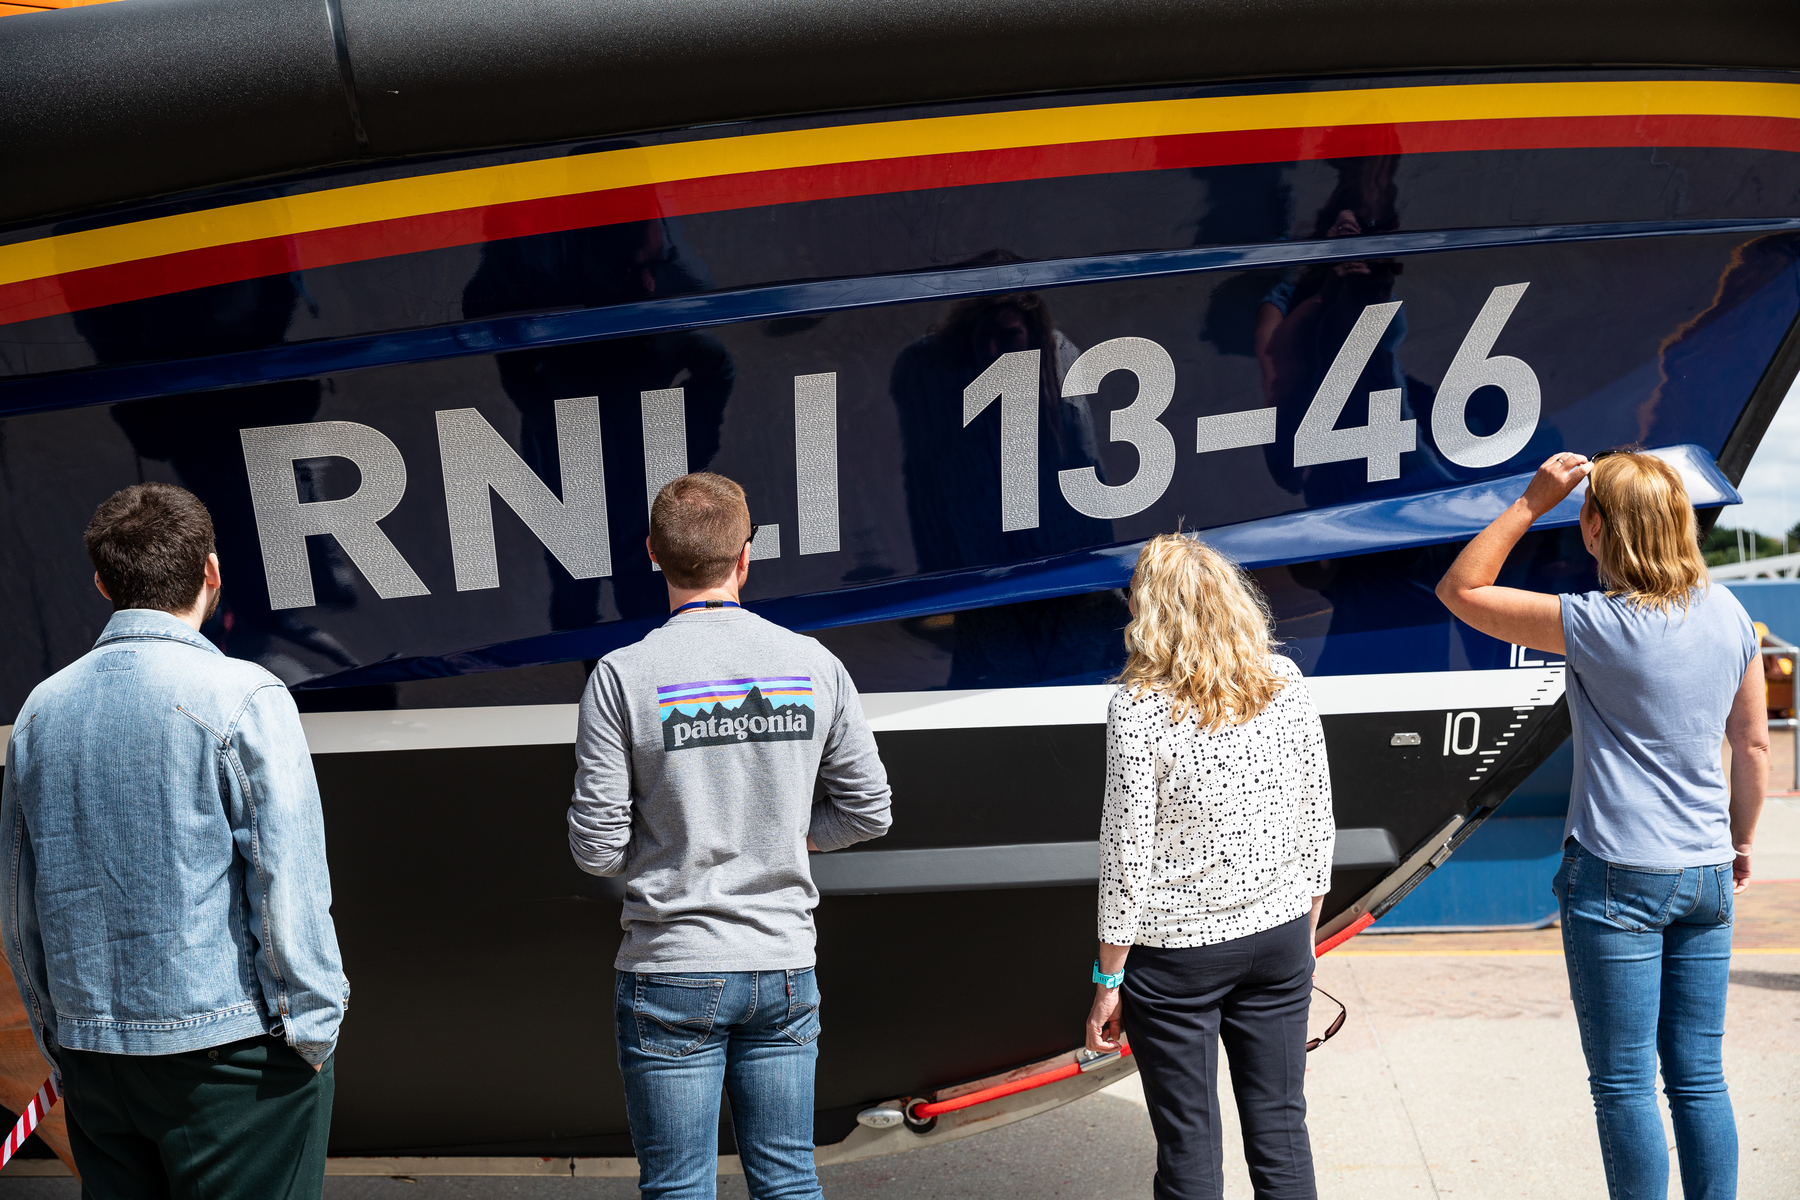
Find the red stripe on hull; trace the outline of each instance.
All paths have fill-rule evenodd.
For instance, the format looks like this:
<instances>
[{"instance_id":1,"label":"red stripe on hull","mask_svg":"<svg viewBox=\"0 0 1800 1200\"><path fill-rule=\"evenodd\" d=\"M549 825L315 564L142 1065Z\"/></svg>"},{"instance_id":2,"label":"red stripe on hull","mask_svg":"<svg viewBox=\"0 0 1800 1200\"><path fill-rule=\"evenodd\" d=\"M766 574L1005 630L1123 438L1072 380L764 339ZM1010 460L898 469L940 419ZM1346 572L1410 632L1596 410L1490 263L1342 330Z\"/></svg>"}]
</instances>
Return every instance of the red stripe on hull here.
<instances>
[{"instance_id":1,"label":"red stripe on hull","mask_svg":"<svg viewBox=\"0 0 1800 1200\"><path fill-rule=\"evenodd\" d=\"M1649 115L1615 117L1531 118L1240 131L1043 146L836 164L691 179L414 216L193 250L0 286L0 325L282 273L596 226L815 200L1086 175L1381 155L1466 151L1678 146L1800 152L1800 121L1782 118Z\"/></svg>"}]
</instances>

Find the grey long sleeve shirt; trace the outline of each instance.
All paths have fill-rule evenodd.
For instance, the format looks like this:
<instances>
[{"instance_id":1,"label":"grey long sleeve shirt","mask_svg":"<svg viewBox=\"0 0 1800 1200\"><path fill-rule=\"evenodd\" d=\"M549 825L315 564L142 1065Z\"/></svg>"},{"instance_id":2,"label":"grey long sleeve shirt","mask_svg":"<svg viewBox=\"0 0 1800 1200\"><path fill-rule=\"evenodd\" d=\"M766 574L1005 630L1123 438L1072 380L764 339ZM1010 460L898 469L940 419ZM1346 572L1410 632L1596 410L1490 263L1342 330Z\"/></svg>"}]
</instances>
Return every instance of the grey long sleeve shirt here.
<instances>
[{"instance_id":1,"label":"grey long sleeve shirt","mask_svg":"<svg viewBox=\"0 0 1800 1200\"><path fill-rule=\"evenodd\" d=\"M828 852L882 835L889 826L890 788L853 684L841 662L815 640L793 633L741 609L689 609L637 643L601 659L591 676L581 702L576 785L568 816L571 851L583 871L624 879L623 940L615 964L617 970L678 972L798 969L814 965L816 888L811 877L806 838ZM824 799L814 804L814 781L823 779Z\"/></svg>"}]
</instances>

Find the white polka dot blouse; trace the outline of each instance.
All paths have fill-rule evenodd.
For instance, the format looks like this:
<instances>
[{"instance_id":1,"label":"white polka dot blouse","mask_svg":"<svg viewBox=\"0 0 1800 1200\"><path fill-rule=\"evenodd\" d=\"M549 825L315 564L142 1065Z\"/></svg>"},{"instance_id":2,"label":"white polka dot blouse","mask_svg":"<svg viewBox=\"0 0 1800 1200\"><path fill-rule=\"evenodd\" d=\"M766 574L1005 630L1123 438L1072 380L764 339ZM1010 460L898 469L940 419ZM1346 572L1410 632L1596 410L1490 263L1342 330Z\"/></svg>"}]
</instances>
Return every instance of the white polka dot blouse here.
<instances>
[{"instance_id":1,"label":"white polka dot blouse","mask_svg":"<svg viewBox=\"0 0 1800 1200\"><path fill-rule=\"evenodd\" d=\"M1209 733L1200 729L1191 713L1180 724L1172 723L1170 702L1158 693L1117 691L1109 702L1106 785L1100 843L1099 937L1104 943L1175 948L1214 944L1274 928L1308 912L1313 897L1328 891L1335 831L1331 790L1322 725L1299 668L1279 654L1272 660L1288 682L1264 710L1248 722Z\"/></svg>"}]
</instances>

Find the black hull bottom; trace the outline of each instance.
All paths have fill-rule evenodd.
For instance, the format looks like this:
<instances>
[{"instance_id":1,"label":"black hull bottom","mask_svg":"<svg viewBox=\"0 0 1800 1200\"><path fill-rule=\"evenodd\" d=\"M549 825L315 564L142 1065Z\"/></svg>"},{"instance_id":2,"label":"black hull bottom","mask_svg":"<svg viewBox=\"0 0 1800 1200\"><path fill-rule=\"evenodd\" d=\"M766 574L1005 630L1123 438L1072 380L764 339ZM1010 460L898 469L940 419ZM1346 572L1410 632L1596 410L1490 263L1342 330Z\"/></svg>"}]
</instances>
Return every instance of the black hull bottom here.
<instances>
[{"instance_id":1,"label":"black hull bottom","mask_svg":"<svg viewBox=\"0 0 1800 1200\"><path fill-rule=\"evenodd\" d=\"M630 1144L612 1034L613 959L621 937L613 883L580 873L567 852L564 825L574 748L565 744L321 754L315 759L325 806L339 935L354 993L340 1048L334 1155L630 1156ZM894 834L873 846L819 859L818 967L824 998L815 1141L841 1143L870 1103L939 1089L1065 1052L1077 1044L1087 1003L1097 895L1091 879L1030 887L1043 851L1091 843L1098 833L1105 727L1085 724L878 732L897 794ZM1326 714L1341 840L1325 930L1390 906L1429 870L1450 825L1462 836L1566 736L1562 704L1474 709L1486 729L1523 726L1494 758L1441 752L1445 712ZM993 878L970 878L966 861L1001 865ZM1421 732L1420 746L1390 746L1396 732ZM976 859L957 858L956 847L986 847ZM1500 764L1475 776L1475 761Z\"/></svg>"}]
</instances>

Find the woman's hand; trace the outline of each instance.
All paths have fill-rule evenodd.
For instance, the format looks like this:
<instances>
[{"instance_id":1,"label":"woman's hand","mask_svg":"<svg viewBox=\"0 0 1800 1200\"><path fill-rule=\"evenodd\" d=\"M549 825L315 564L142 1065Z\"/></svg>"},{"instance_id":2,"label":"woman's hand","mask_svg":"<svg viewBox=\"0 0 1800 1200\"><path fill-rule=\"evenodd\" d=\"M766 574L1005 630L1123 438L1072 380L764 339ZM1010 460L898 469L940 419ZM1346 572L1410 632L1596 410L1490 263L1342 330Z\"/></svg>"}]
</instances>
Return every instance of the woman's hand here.
<instances>
[{"instance_id":1,"label":"woman's hand","mask_svg":"<svg viewBox=\"0 0 1800 1200\"><path fill-rule=\"evenodd\" d=\"M1086 1049L1096 1053L1110 1053L1120 1049L1121 1039L1121 1002L1119 990L1096 984L1095 998L1086 1025Z\"/></svg>"},{"instance_id":2,"label":"woman's hand","mask_svg":"<svg viewBox=\"0 0 1800 1200\"><path fill-rule=\"evenodd\" d=\"M1542 464L1527 487L1523 500L1535 519L1543 516L1560 504L1591 471L1591 465L1585 455L1572 452L1564 452L1553 456Z\"/></svg>"}]
</instances>

